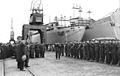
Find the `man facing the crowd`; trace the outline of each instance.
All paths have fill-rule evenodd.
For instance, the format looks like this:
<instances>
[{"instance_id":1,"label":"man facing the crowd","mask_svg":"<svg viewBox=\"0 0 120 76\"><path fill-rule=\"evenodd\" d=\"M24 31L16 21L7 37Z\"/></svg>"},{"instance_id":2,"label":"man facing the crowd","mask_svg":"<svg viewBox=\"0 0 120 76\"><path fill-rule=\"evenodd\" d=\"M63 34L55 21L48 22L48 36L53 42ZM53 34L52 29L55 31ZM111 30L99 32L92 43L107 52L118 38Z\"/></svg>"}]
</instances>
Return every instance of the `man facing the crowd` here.
<instances>
[{"instance_id":1,"label":"man facing the crowd","mask_svg":"<svg viewBox=\"0 0 120 76\"><path fill-rule=\"evenodd\" d=\"M24 67L29 67L28 64L29 58L27 54L29 53L27 53L28 49L24 42L22 42L22 37L19 36L17 39L18 39L18 42L16 44L16 54L17 68L18 68L22 71L24 71Z\"/></svg>"}]
</instances>

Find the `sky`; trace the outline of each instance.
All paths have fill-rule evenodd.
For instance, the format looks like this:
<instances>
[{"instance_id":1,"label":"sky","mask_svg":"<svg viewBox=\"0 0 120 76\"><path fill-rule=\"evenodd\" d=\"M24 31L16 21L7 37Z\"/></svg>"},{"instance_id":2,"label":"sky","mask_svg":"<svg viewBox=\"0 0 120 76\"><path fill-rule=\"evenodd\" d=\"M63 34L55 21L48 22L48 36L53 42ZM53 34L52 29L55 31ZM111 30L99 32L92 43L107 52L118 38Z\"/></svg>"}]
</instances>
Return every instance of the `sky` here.
<instances>
[{"instance_id":1,"label":"sky","mask_svg":"<svg viewBox=\"0 0 120 76\"><path fill-rule=\"evenodd\" d=\"M42 2L44 10L44 24L48 23L49 21L53 21L55 16L61 17L59 16L63 15L61 16L66 16L67 20L71 15L73 18L73 12L75 16L75 17L79 16L78 10L74 10L74 13L72 9L73 5L75 6L79 6L79 4L82 8L82 12L83 11L81 15L82 17L87 18L88 16L87 12L89 9L92 13L91 14L91 18L97 20L103 17L111 12L114 12L118 7L119 9L119 0L42 0ZM30 9L32 0L1 0L0 3L0 23L1 21L0 28L0 42L8 42L10 38L11 24L11 18L13 18L13 24L15 35L15 41L17 37L17 36L21 36L22 32L22 28L23 24L28 24L29 22L29 16L31 12ZM34 2L38 3L41 0L34 0Z\"/></svg>"}]
</instances>

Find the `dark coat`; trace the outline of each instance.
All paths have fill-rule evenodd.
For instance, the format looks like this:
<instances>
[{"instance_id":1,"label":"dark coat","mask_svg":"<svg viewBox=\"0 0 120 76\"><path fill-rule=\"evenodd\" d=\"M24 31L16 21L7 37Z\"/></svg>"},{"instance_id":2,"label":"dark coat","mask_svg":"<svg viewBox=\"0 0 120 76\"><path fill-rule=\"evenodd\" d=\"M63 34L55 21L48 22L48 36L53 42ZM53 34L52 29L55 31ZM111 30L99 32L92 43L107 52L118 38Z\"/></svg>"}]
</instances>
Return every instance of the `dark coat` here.
<instances>
[{"instance_id":1,"label":"dark coat","mask_svg":"<svg viewBox=\"0 0 120 76\"><path fill-rule=\"evenodd\" d=\"M25 45L22 43L18 44L16 46L16 61L20 62L21 60L22 62L22 56L25 55L26 51L25 53Z\"/></svg>"}]
</instances>

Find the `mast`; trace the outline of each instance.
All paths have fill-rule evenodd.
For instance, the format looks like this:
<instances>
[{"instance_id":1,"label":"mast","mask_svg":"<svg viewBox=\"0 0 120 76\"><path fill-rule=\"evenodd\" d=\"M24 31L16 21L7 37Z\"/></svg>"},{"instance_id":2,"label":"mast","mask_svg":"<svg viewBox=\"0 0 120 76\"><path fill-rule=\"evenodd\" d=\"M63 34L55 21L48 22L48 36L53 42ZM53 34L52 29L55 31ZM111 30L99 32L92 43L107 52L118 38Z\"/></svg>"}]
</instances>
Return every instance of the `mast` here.
<instances>
[{"instance_id":1,"label":"mast","mask_svg":"<svg viewBox=\"0 0 120 76\"><path fill-rule=\"evenodd\" d=\"M62 13L61 15L61 26L63 26L62 22L63 18Z\"/></svg>"},{"instance_id":2,"label":"mast","mask_svg":"<svg viewBox=\"0 0 120 76\"><path fill-rule=\"evenodd\" d=\"M64 16L64 26L66 26L66 16Z\"/></svg>"},{"instance_id":3,"label":"mast","mask_svg":"<svg viewBox=\"0 0 120 76\"><path fill-rule=\"evenodd\" d=\"M90 22L91 19L90 14L93 13L89 10L87 13L89 14L89 19L88 17L89 21L89 26L91 21Z\"/></svg>"},{"instance_id":4,"label":"mast","mask_svg":"<svg viewBox=\"0 0 120 76\"><path fill-rule=\"evenodd\" d=\"M77 4L75 7L74 5L72 9L75 10L75 9L79 11L77 12L80 12L80 17L81 15L82 9L80 5L78 8Z\"/></svg>"},{"instance_id":5,"label":"mast","mask_svg":"<svg viewBox=\"0 0 120 76\"><path fill-rule=\"evenodd\" d=\"M13 31L13 18L11 18L11 31Z\"/></svg>"},{"instance_id":6,"label":"mast","mask_svg":"<svg viewBox=\"0 0 120 76\"><path fill-rule=\"evenodd\" d=\"M72 7L73 11L73 19L75 16L74 5L73 3L73 9Z\"/></svg>"},{"instance_id":7,"label":"mast","mask_svg":"<svg viewBox=\"0 0 120 76\"><path fill-rule=\"evenodd\" d=\"M81 18L81 14L82 10L81 6L79 6L79 12L80 16L79 14L79 20Z\"/></svg>"},{"instance_id":8,"label":"mast","mask_svg":"<svg viewBox=\"0 0 120 76\"><path fill-rule=\"evenodd\" d=\"M33 0L32 0L31 5L30 11L33 9L33 5L32 7L33 3Z\"/></svg>"},{"instance_id":9,"label":"mast","mask_svg":"<svg viewBox=\"0 0 120 76\"><path fill-rule=\"evenodd\" d=\"M89 14L89 21L91 19L90 14L93 13L89 10L87 13Z\"/></svg>"},{"instance_id":10,"label":"mast","mask_svg":"<svg viewBox=\"0 0 120 76\"><path fill-rule=\"evenodd\" d=\"M42 0L40 0L40 5L39 3L38 9L40 9L41 4Z\"/></svg>"},{"instance_id":11,"label":"mast","mask_svg":"<svg viewBox=\"0 0 120 76\"><path fill-rule=\"evenodd\" d=\"M15 44L14 36L13 23L13 18L11 18L11 29L10 34L10 38L9 42L13 41Z\"/></svg>"}]
</instances>

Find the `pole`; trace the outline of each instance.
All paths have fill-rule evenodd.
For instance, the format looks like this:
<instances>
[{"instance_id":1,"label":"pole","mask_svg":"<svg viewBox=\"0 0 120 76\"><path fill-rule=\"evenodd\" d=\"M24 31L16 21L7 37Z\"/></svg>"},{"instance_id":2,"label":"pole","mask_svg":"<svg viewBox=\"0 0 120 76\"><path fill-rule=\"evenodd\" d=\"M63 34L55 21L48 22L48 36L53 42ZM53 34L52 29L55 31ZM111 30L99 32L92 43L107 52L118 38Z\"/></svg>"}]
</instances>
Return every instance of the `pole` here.
<instances>
[{"instance_id":1,"label":"pole","mask_svg":"<svg viewBox=\"0 0 120 76\"><path fill-rule=\"evenodd\" d=\"M66 16L64 16L64 26L66 26Z\"/></svg>"},{"instance_id":2,"label":"pole","mask_svg":"<svg viewBox=\"0 0 120 76\"><path fill-rule=\"evenodd\" d=\"M78 25L80 25L81 15L82 9L80 5L79 8L79 14Z\"/></svg>"},{"instance_id":3,"label":"pole","mask_svg":"<svg viewBox=\"0 0 120 76\"><path fill-rule=\"evenodd\" d=\"M73 19L75 17L75 13L74 8L75 8L73 3Z\"/></svg>"},{"instance_id":4,"label":"pole","mask_svg":"<svg viewBox=\"0 0 120 76\"><path fill-rule=\"evenodd\" d=\"M13 18L11 18L11 29L13 32Z\"/></svg>"},{"instance_id":5,"label":"pole","mask_svg":"<svg viewBox=\"0 0 120 76\"><path fill-rule=\"evenodd\" d=\"M88 14L89 12L89 21L90 19L90 14L92 13L89 9Z\"/></svg>"},{"instance_id":6,"label":"pole","mask_svg":"<svg viewBox=\"0 0 120 76\"><path fill-rule=\"evenodd\" d=\"M66 44L67 42L67 31L66 33Z\"/></svg>"},{"instance_id":7,"label":"pole","mask_svg":"<svg viewBox=\"0 0 120 76\"><path fill-rule=\"evenodd\" d=\"M120 8L120 0L119 1L119 10Z\"/></svg>"},{"instance_id":8,"label":"pole","mask_svg":"<svg viewBox=\"0 0 120 76\"><path fill-rule=\"evenodd\" d=\"M61 14L61 26L63 26L62 23L63 18Z\"/></svg>"}]
</instances>

